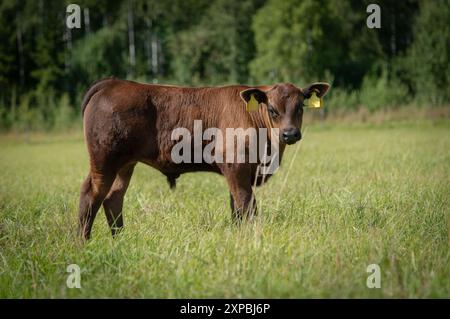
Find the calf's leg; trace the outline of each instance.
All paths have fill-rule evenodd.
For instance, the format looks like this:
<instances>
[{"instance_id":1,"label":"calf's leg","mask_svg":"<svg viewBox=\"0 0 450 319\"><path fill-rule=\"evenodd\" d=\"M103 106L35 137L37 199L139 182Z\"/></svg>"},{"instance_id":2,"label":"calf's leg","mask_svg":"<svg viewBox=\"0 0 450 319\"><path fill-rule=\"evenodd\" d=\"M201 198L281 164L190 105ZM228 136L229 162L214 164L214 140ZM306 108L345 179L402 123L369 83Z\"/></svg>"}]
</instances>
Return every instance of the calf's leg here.
<instances>
[{"instance_id":1,"label":"calf's leg","mask_svg":"<svg viewBox=\"0 0 450 319\"><path fill-rule=\"evenodd\" d=\"M124 197L130 182L136 163L132 163L127 165L120 169L115 179L109 192L103 202L104 211L113 237L123 229L123 220L122 213Z\"/></svg>"},{"instance_id":2,"label":"calf's leg","mask_svg":"<svg viewBox=\"0 0 450 319\"><path fill-rule=\"evenodd\" d=\"M252 190L251 177L249 168L244 165L241 165L225 171L223 173L227 181L230 191L230 195L232 214L232 218L234 222L239 222L245 219L251 221L257 212L256 201Z\"/></svg>"},{"instance_id":3,"label":"calf's leg","mask_svg":"<svg viewBox=\"0 0 450 319\"><path fill-rule=\"evenodd\" d=\"M234 205L234 201L232 193L230 191L230 205L232 213L232 215L235 209Z\"/></svg>"},{"instance_id":4,"label":"calf's leg","mask_svg":"<svg viewBox=\"0 0 450 319\"><path fill-rule=\"evenodd\" d=\"M96 215L105 197L108 193L114 179L115 174L93 172L92 169L81 188L79 210L79 233L84 240L89 239L93 223Z\"/></svg>"}]
</instances>

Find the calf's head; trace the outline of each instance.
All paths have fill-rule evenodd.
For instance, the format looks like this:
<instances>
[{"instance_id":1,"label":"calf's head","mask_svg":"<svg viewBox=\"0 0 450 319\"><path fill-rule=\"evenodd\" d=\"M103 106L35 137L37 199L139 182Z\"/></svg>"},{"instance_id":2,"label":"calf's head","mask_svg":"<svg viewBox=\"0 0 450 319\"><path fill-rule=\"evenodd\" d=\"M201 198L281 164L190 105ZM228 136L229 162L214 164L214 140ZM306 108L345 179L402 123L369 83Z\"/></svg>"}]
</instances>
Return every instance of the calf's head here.
<instances>
[{"instance_id":1,"label":"calf's head","mask_svg":"<svg viewBox=\"0 0 450 319\"><path fill-rule=\"evenodd\" d=\"M293 144L301 139L301 131L304 103L306 99L309 99L314 92L318 98L322 98L327 92L330 86L328 83L319 82L321 83L314 83L304 88L299 88L294 85L289 83L277 84L273 86L265 88L250 88L240 92L241 98L247 103L255 103L262 104L262 108L259 109L267 120L266 125L271 128L279 128L279 137L280 143L289 144Z\"/></svg>"}]
</instances>

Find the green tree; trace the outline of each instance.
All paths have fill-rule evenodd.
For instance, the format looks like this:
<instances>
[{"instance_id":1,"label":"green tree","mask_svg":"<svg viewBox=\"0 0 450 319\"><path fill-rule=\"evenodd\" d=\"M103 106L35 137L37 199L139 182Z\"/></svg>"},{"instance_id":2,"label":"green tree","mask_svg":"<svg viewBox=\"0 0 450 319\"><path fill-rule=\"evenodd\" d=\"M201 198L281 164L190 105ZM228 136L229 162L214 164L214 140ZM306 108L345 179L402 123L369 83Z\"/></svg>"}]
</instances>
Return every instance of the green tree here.
<instances>
[{"instance_id":1,"label":"green tree","mask_svg":"<svg viewBox=\"0 0 450 319\"><path fill-rule=\"evenodd\" d=\"M12 88L12 82L18 82L19 73L17 59L16 46L17 34L16 23L10 23L16 20L18 7L15 1L5 0L0 5L0 39L3 39L0 42L0 86L7 90Z\"/></svg>"},{"instance_id":2,"label":"green tree","mask_svg":"<svg viewBox=\"0 0 450 319\"><path fill-rule=\"evenodd\" d=\"M353 11L350 1L287 0L283 1L269 0L265 6L257 12L253 22L257 52L256 58L251 65L251 72L256 81L260 82L275 81L307 82L312 80L323 79L329 74L333 77L336 83L346 85L358 85L365 72L380 54L380 47L375 33L369 31L365 26L365 11Z\"/></svg>"},{"instance_id":3,"label":"green tree","mask_svg":"<svg viewBox=\"0 0 450 319\"><path fill-rule=\"evenodd\" d=\"M254 36L251 27L252 17L257 9L262 4L262 0L216 0L206 11L198 24L187 30L177 33L172 40L172 50L174 58L173 68L175 76L179 81L187 83L204 83L247 82L249 73L248 66L255 54Z\"/></svg>"},{"instance_id":4,"label":"green tree","mask_svg":"<svg viewBox=\"0 0 450 319\"><path fill-rule=\"evenodd\" d=\"M415 93L421 101L433 104L439 104L450 101L450 31L449 27L450 15L450 0L439 0L435 1L422 1L420 4L420 13L414 25L414 39L410 49L406 58L408 62L404 65L410 75Z\"/></svg>"},{"instance_id":5,"label":"green tree","mask_svg":"<svg viewBox=\"0 0 450 319\"><path fill-rule=\"evenodd\" d=\"M79 40L75 45L73 51L73 69L72 73L73 81L81 80L84 87L95 81L103 77L113 76L122 77L126 76L127 67L126 32L122 29L120 24L113 27L104 27Z\"/></svg>"},{"instance_id":6,"label":"green tree","mask_svg":"<svg viewBox=\"0 0 450 319\"><path fill-rule=\"evenodd\" d=\"M63 3L53 2L45 2L41 0L34 3L29 3L29 9L34 9L38 14L38 18L35 27L34 48L30 53L30 58L34 61L35 65L31 73L31 77L37 82L37 87L40 91L44 91L50 88L54 88L60 90L64 89L62 78L64 73L64 53L65 48L63 35L65 30L65 7Z\"/></svg>"}]
</instances>

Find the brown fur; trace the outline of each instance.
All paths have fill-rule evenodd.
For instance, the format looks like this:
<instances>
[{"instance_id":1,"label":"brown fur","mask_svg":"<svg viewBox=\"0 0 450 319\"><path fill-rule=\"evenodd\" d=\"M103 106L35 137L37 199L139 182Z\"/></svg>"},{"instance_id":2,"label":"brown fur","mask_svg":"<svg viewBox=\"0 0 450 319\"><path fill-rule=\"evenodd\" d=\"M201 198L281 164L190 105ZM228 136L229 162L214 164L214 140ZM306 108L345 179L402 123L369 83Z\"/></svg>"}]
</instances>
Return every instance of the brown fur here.
<instances>
[{"instance_id":1,"label":"brown fur","mask_svg":"<svg viewBox=\"0 0 450 319\"><path fill-rule=\"evenodd\" d=\"M207 163L191 164L175 164L171 159L171 151L176 142L171 140L172 130L181 127L188 128L192 133L194 120L202 120L203 130L212 127L217 127L225 132L225 128L278 127L281 131L289 127L300 128L303 110L299 106L308 93L290 84L283 84L255 87L267 95L268 101L280 114L279 118L273 120L269 115L266 103L261 105L258 112L248 113L245 109L245 103L239 94L250 87L241 85L222 87L193 88L144 84L108 78L95 83L87 92L82 105L85 138L90 158L90 171L81 188L79 215L79 226L83 238L89 238L95 216L102 203L113 235L123 227L122 213L123 199L131 178L134 167L138 162L145 163L166 175L171 188L175 186L176 178L183 173L199 171L215 172L224 176L230 189L232 212L235 219L240 219L244 216L252 216L257 212L252 190L255 179L258 185L262 183L262 178L256 175L257 164L246 163L226 164ZM281 144L281 155L285 145Z\"/></svg>"}]
</instances>

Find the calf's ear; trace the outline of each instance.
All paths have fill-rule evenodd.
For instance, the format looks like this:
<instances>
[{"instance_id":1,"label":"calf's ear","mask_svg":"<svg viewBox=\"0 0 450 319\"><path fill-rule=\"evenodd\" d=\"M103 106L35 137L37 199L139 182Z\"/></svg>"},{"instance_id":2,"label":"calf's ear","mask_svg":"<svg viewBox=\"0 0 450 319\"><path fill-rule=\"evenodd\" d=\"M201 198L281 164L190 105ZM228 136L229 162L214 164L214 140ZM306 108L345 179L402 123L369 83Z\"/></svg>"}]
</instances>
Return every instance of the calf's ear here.
<instances>
[{"instance_id":1,"label":"calf's ear","mask_svg":"<svg viewBox=\"0 0 450 319\"><path fill-rule=\"evenodd\" d=\"M311 96L314 91L319 99L320 98L321 98L326 94L330 87L330 84L323 82L315 82L317 83L313 83L306 87L302 89L305 98L309 99Z\"/></svg>"},{"instance_id":2,"label":"calf's ear","mask_svg":"<svg viewBox=\"0 0 450 319\"><path fill-rule=\"evenodd\" d=\"M267 104L267 97L266 93L261 90L254 88L250 88L240 92L240 96L242 99L246 104L246 110L249 112L254 112L258 110L259 106L260 103L264 103Z\"/></svg>"}]
</instances>

